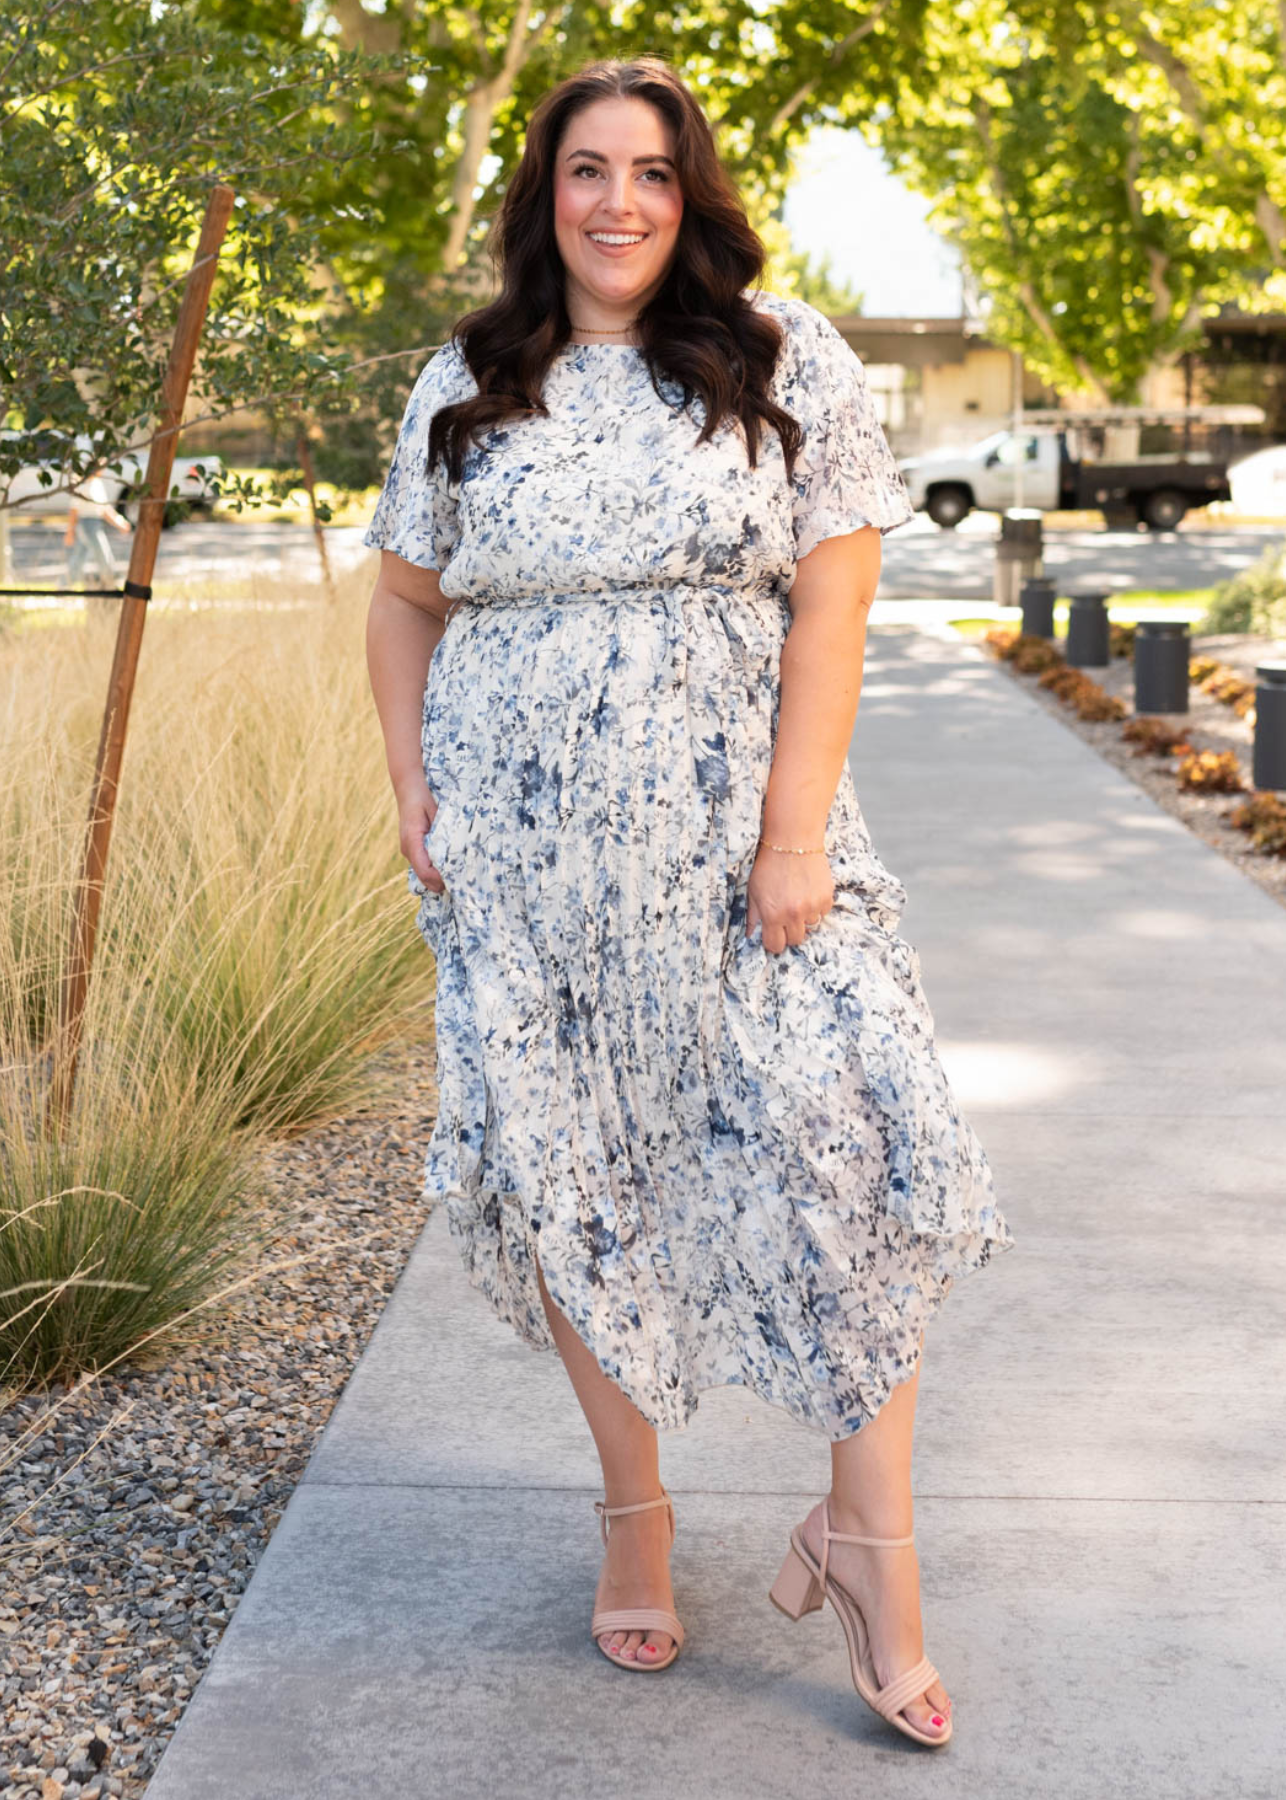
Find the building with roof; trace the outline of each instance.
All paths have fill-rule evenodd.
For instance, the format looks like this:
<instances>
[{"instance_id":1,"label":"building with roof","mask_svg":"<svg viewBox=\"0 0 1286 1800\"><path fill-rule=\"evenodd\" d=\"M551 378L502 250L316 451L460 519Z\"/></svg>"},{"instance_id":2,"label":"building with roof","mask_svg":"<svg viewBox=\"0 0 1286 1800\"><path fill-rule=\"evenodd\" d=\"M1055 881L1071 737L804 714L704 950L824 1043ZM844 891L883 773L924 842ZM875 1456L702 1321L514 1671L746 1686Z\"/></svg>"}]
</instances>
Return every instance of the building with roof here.
<instances>
[{"instance_id":1,"label":"building with roof","mask_svg":"<svg viewBox=\"0 0 1286 1800\"><path fill-rule=\"evenodd\" d=\"M1014 353L987 336L985 321L971 317L895 318L836 313L830 320L862 359L888 439L898 455L918 454L930 449L971 443L1011 423L1015 384L1021 375L1023 407L1077 406L1078 396L1061 394L1021 365ZM1286 440L1286 314L1253 314L1228 309L1203 321L1205 343L1150 379L1143 399L1156 406L1253 402L1266 408L1266 426L1245 431L1241 452Z\"/></svg>"}]
</instances>

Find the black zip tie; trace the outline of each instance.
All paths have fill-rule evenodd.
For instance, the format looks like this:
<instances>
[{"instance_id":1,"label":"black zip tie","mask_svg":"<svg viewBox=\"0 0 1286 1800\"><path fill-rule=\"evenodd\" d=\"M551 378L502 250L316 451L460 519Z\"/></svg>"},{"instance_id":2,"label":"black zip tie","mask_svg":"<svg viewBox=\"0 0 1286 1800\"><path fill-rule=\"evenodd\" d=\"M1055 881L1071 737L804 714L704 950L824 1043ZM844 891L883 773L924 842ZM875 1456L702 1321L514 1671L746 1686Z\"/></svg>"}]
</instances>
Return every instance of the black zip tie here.
<instances>
[{"instance_id":1,"label":"black zip tie","mask_svg":"<svg viewBox=\"0 0 1286 1800\"><path fill-rule=\"evenodd\" d=\"M145 601L149 601L152 596L152 586L139 584L126 579L121 590L123 595Z\"/></svg>"}]
</instances>

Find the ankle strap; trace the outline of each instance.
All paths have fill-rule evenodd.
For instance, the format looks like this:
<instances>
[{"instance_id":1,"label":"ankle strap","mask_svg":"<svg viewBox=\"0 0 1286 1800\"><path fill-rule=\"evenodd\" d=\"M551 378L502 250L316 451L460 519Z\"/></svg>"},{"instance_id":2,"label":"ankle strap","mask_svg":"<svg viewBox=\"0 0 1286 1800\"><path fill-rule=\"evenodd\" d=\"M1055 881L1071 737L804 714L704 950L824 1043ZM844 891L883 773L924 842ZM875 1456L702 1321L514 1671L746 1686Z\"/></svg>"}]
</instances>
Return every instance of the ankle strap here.
<instances>
[{"instance_id":1,"label":"ankle strap","mask_svg":"<svg viewBox=\"0 0 1286 1800\"><path fill-rule=\"evenodd\" d=\"M881 1538L836 1532L828 1529L825 1535L832 1540L872 1545L894 1547L909 1545L914 1541L913 1534L899 1538Z\"/></svg>"},{"instance_id":2,"label":"ankle strap","mask_svg":"<svg viewBox=\"0 0 1286 1800\"><path fill-rule=\"evenodd\" d=\"M672 1500L667 1490L663 1488L661 1497L648 1501L609 1508L604 1501L594 1501L594 1510L599 1515L602 1539L605 1546L608 1540L607 1518L625 1514L635 1513L663 1506L670 1508L671 1542L675 1531Z\"/></svg>"},{"instance_id":3,"label":"ankle strap","mask_svg":"<svg viewBox=\"0 0 1286 1800\"><path fill-rule=\"evenodd\" d=\"M914 1533L898 1538L884 1538L838 1532L831 1529L829 1515L829 1497L823 1500L823 1542L820 1563L820 1580L824 1590L831 1541L851 1542L883 1547L901 1547L913 1544Z\"/></svg>"}]
</instances>

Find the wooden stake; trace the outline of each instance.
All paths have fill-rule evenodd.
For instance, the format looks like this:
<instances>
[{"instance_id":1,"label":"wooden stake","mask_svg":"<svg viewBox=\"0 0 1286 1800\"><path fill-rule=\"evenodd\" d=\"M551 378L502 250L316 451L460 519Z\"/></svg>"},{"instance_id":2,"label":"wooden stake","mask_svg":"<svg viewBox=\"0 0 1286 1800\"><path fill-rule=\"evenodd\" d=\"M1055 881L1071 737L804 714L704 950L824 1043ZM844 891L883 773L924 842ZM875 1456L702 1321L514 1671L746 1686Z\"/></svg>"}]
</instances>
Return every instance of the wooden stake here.
<instances>
[{"instance_id":1,"label":"wooden stake","mask_svg":"<svg viewBox=\"0 0 1286 1800\"><path fill-rule=\"evenodd\" d=\"M63 979L47 1128L54 1129L70 1108L79 1054L81 1030L95 943L130 706L164 510L170 490L176 442L221 248L234 204L234 190L222 183L211 191L194 260L186 283L162 389L159 428L150 446L146 483L133 540L98 751L82 875L77 892L69 965Z\"/></svg>"}]
</instances>

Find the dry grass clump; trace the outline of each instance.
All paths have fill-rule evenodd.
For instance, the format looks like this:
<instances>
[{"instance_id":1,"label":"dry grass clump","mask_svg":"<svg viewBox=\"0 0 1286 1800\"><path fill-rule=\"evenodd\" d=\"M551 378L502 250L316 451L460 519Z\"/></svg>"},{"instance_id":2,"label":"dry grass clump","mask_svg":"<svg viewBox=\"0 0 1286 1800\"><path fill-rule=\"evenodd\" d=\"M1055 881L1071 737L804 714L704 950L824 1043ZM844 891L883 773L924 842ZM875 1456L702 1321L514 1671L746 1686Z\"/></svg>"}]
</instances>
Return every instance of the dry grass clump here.
<instances>
[{"instance_id":1,"label":"dry grass clump","mask_svg":"<svg viewBox=\"0 0 1286 1800\"><path fill-rule=\"evenodd\" d=\"M1216 752L1200 751L1185 756L1179 761L1176 772L1180 786L1193 791L1214 793L1243 791L1247 785L1240 762L1233 751Z\"/></svg>"},{"instance_id":2,"label":"dry grass clump","mask_svg":"<svg viewBox=\"0 0 1286 1800\"><path fill-rule=\"evenodd\" d=\"M1045 670L1039 677L1039 685L1050 690L1062 701L1072 707L1081 718L1092 720L1116 720L1126 717L1125 704L1117 697L1112 696L1080 670L1068 666L1060 660L1058 664Z\"/></svg>"},{"instance_id":3,"label":"dry grass clump","mask_svg":"<svg viewBox=\"0 0 1286 1800\"><path fill-rule=\"evenodd\" d=\"M1190 752L1192 748L1184 730L1173 726L1163 719L1146 715L1139 715L1126 721L1122 729L1123 738L1135 744L1134 755L1151 754L1165 756Z\"/></svg>"},{"instance_id":4,"label":"dry grass clump","mask_svg":"<svg viewBox=\"0 0 1286 1800\"><path fill-rule=\"evenodd\" d=\"M1049 640L1038 635L1021 633L1008 628L999 627L986 631L983 640L997 657L1010 663L1017 673L1038 675L1041 686L1050 690L1062 701L1071 706L1081 718L1089 720L1117 720L1127 717L1127 709L1120 699L1109 694L1079 669L1067 664L1064 653Z\"/></svg>"},{"instance_id":5,"label":"dry grass clump","mask_svg":"<svg viewBox=\"0 0 1286 1800\"><path fill-rule=\"evenodd\" d=\"M1011 662L1019 673L1037 673L1061 663L1063 659L1059 651L1044 637L1034 634L1024 634L1010 628L996 627L984 633L984 641L1000 659Z\"/></svg>"},{"instance_id":6,"label":"dry grass clump","mask_svg":"<svg viewBox=\"0 0 1286 1800\"><path fill-rule=\"evenodd\" d=\"M1229 820L1235 827L1249 832L1256 848L1268 854L1286 856L1286 801L1272 791L1254 791L1249 798L1233 808Z\"/></svg>"},{"instance_id":7,"label":"dry grass clump","mask_svg":"<svg viewBox=\"0 0 1286 1800\"><path fill-rule=\"evenodd\" d=\"M1203 691L1232 708L1239 718L1248 719L1253 723L1256 690L1254 683L1247 680L1236 670L1213 659L1203 657L1190 660L1189 675Z\"/></svg>"},{"instance_id":8,"label":"dry grass clump","mask_svg":"<svg viewBox=\"0 0 1286 1800\"><path fill-rule=\"evenodd\" d=\"M267 1133L290 1133L383 1096L372 1053L391 1039L426 1028L433 969L414 924L363 646L367 582L356 577L334 603L157 613L147 624L124 759L73 1109L56 1134L45 1123L58 1003L115 627L114 616L85 618L82 628L12 633L0 643L0 1238L0 1381L65 1379L164 1329L221 1282L255 1237L255 1165Z\"/></svg>"}]
</instances>

